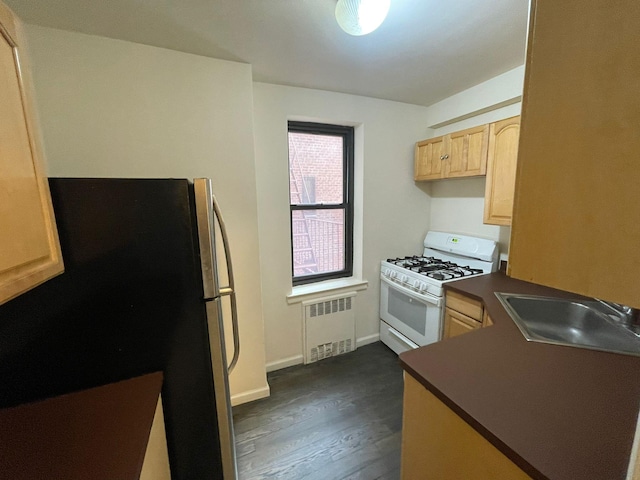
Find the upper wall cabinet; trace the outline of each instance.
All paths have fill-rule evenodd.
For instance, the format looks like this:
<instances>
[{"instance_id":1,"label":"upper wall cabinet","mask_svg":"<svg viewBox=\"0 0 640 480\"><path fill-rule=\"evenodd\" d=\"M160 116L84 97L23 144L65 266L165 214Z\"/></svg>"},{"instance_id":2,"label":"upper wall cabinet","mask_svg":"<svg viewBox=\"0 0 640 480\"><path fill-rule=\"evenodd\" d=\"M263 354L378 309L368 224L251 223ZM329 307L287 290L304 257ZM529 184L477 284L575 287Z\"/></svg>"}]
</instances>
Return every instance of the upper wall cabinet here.
<instances>
[{"instance_id":1,"label":"upper wall cabinet","mask_svg":"<svg viewBox=\"0 0 640 480\"><path fill-rule=\"evenodd\" d=\"M520 117L518 116L490 124L485 197L484 223L498 225L511 225L514 197L520 121Z\"/></svg>"},{"instance_id":2,"label":"upper wall cabinet","mask_svg":"<svg viewBox=\"0 0 640 480\"><path fill-rule=\"evenodd\" d=\"M489 126L483 125L416 143L414 179L418 181L485 175L486 172Z\"/></svg>"},{"instance_id":3,"label":"upper wall cabinet","mask_svg":"<svg viewBox=\"0 0 640 480\"><path fill-rule=\"evenodd\" d=\"M37 126L34 120L30 80L20 23L10 10L0 1L0 304L5 302L61 272L63 267L60 249L47 180L43 174L42 157Z\"/></svg>"},{"instance_id":4,"label":"upper wall cabinet","mask_svg":"<svg viewBox=\"0 0 640 480\"><path fill-rule=\"evenodd\" d=\"M640 307L640 161L640 56L638 52L638 33L640 29L640 3L636 0L620 0L613 5L609 0L533 0L526 67L509 268L513 277L634 307Z\"/></svg>"}]
</instances>

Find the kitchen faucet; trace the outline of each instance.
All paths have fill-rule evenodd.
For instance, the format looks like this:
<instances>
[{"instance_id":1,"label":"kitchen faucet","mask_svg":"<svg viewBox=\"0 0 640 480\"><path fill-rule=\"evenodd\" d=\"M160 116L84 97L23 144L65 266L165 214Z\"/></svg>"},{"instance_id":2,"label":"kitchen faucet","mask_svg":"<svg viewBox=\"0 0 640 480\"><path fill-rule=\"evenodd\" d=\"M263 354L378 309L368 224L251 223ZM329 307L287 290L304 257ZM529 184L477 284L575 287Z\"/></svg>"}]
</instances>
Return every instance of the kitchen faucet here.
<instances>
[{"instance_id":1,"label":"kitchen faucet","mask_svg":"<svg viewBox=\"0 0 640 480\"><path fill-rule=\"evenodd\" d=\"M635 308L619 304L618 303L599 300L601 302L618 313L620 322L623 326L638 335L640 335L640 309Z\"/></svg>"}]
</instances>

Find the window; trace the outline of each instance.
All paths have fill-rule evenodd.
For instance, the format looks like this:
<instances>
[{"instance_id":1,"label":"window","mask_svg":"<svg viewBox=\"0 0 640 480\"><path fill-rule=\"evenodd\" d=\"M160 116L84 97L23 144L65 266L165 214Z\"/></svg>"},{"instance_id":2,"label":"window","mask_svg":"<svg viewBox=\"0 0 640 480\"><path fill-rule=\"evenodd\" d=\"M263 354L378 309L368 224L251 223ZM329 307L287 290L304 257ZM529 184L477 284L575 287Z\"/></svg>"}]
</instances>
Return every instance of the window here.
<instances>
[{"instance_id":1,"label":"window","mask_svg":"<svg viewBox=\"0 0 640 480\"><path fill-rule=\"evenodd\" d=\"M289 156L291 239L292 250L293 284L298 285L335 278L351 276L353 267L353 159L354 131L352 127L300 122L289 122L288 132Z\"/></svg>"}]
</instances>

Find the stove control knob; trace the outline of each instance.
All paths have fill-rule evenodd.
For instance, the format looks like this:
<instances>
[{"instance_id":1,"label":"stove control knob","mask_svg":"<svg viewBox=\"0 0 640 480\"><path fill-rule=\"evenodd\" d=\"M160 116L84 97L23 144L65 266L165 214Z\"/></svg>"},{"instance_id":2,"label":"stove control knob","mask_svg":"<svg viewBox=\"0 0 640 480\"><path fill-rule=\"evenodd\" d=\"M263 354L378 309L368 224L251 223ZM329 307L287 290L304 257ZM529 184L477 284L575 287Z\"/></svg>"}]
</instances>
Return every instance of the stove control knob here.
<instances>
[{"instance_id":1,"label":"stove control knob","mask_svg":"<svg viewBox=\"0 0 640 480\"><path fill-rule=\"evenodd\" d=\"M427 289L427 284L425 282L421 282L420 285L420 290L422 291L426 291Z\"/></svg>"},{"instance_id":2,"label":"stove control knob","mask_svg":"<svg viewBox=\"0 0 640 480\"><path fill-rule=\"evenodd\" d=\"M414 280L413 284L413 288L417 291L421 290L420 289L420 285L422 283L418 280Z\"/></svg>"},{"instance_id":3,"label":"stove control knob","mask_svg":"<svg viewBox=\"0 0 640 480\"><path fill-rule=\"evenodd\" d=\"M389 268L385 268L382 273L383 273L384 276L389 277L390 273L390 272Z\"/></svg>"},{"instance_id":4,"label":"stove control knob","mask_svg":"<svg viewBox=\"0 0 640 480\"><path fill-rule=\"evenodd\" d=\"M397 275L395 271L390 271L389 273L389 277L392 279L396 278Z\"/></svg>"},{"instance_id":5,"label":"stove control knob","mask_svg":"<svg viewBox=\"0 0 640 480\"><path fill-rule=\"evenodd\" d=\"M402 283L407 283L408 281L408 276L404 274L403 274L401 278Z\"/></svg>"}]
</instances>

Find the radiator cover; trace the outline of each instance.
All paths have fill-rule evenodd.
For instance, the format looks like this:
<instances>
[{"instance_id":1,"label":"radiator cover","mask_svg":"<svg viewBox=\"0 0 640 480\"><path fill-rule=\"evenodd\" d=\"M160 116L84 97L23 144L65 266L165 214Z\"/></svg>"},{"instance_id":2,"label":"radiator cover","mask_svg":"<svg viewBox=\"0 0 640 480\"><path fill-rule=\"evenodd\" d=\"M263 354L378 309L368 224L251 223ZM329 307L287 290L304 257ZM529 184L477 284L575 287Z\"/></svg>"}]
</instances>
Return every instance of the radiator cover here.
<instances>
[{"instance_id":1,"label":"radiator cover","mask_svg":"<svg viewBox=\"0 0 640 480\"><path fill-rule=\"evenodd\" d=\"M303 302L304 348L304 364L313 363L326 358L354 351L356 347L355 334L355 302L356 292L349 292L343 294L325 297Z\"/></svg>"}]
</instances>

